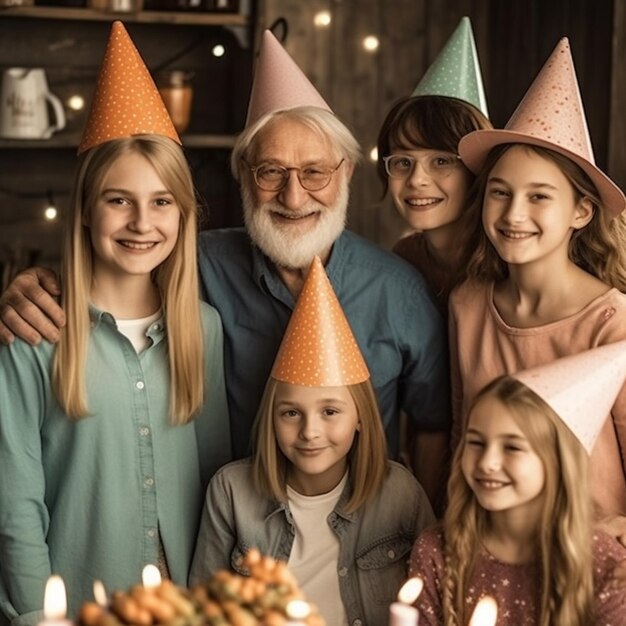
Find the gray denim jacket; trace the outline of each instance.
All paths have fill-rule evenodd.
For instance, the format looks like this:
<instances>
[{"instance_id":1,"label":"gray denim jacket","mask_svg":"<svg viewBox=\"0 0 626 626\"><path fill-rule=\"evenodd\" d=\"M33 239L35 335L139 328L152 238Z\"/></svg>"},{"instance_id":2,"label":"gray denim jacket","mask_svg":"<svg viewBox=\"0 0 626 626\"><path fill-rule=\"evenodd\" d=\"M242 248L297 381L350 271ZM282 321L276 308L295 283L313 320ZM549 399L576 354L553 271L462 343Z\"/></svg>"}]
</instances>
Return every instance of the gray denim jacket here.
<instances>
[{"instance_id":1,"label":"gray denim jacket","mask_svg":"<svg viewBox=\"0 0 626 626\"><path fill-rule=\"evenodd\" d=\"M326 520L339 539L340 551L337 566L341 596L350 626L385 626L388 622L388 606L395 598L399 588L407 576L408 560L413 543L421 531L436 521L427 496L412 474L405 467L390 461L390 470L378 495L361 509L348 514L341 512L351 493L349 480L336 506ZM257 547L263 553L285 561L289 559L295 533L293 518L287 504L271 501L257 493L253 485L250 458L227 464L215 474L208 487L199 535L190 575L191 584L207 579L216 569L230 569L245 574L238 563L239 557L252 547Z\"/></svg>"}]
</instances>

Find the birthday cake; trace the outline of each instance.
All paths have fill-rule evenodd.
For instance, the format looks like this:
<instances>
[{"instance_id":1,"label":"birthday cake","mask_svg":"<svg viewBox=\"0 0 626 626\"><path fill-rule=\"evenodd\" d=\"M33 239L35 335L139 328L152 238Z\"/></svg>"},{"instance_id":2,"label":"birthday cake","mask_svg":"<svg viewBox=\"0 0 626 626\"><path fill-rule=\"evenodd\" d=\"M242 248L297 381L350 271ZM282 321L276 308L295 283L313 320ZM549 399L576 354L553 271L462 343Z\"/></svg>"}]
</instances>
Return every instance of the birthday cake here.
<instances>
[{"instance_id":1,"label":"birthday cake","mask_svg":"<svg viewBox=\"0 0 626 626\"><path fill-rule=\"evenodd\" d=\"M196 585L188 589L179 587L167 579L154 586L138 585L126 591L114 591L106 607L94 602L84 603L79 614L79 621L84 626L123 626L127 625L148 626L159 624L171 626L285 626L289 623L310 626L326 626L314 605L306 603L295 579L284 562L260 554L258 550L252 549L243 558L242 565L250 572L250 576L243 576L224 570L217 571L206 583Z\"/></svg>"}]
</instances>

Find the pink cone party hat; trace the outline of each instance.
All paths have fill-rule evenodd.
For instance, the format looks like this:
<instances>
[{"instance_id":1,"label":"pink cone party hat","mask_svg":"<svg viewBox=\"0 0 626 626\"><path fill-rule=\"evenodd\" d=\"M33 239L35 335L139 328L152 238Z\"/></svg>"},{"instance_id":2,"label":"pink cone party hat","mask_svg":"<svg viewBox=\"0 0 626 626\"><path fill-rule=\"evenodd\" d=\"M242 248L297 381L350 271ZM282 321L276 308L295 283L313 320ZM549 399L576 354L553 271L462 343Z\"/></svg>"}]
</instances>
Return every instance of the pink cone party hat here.
<instances>
[{"instance_id":1,"label":"pink cone party hat","mask_svg":"<svg viewBox=\"0 0 626 626\"><path fill-rule=\"evenodd\" d=\"M306 280L291 317L273 367L271 375L274 379L291 384L314 387L329 387L350 385L366 381L370 377L369 372L351 329L319 257L314 258Z\"/></svg>"},{"instance_id":2,"label":"pink cone party hat","mask_svg":"<svg viewBox=\"0 0 626 626\"><path fill-rule=\"evenodd\" d=\"M464 101L472 105L488 117L487 103L484 91L480 66L471 24L470 17L463 17L454 32L413 91L412 96L436 95L456 98Z\"/></svg>"},{"instance_id":3,"label":"pink cone party hat","mask_svg":"<svg viewBox=\"0 0 626 626\"><path fill-rule=\"evenodd\" d=\"M95 146L110 140L140 134L154 134L166 136L180 144L180 140L154 82L150 74L126 30L120 21L114 21L112 27L93 98L89 117L78 150L79 154Z\"/></svg>"},{"instance_id":4,"label":"pink cone party hat","mask_svg":"<svg viewBox=\"0 0 626 626\"><path fill-rule=\"evenodd\" d=\"M254 76L247 115L246 128L252 124L265 114L270 112L302 106L314 106L330 111L332 110L299 67L275 37L268 29L264 31Z\"/></svg>"},{"instance_id":5,"label":"pink cone party hat","mask_svg":"<svg viewBox=\"0 0 626 626\"><path fill-rule=\"evenodd\" d=\"M558 359L548 364L513 374L512 377L520 381L543 399L559 416L590 454L599 433L626 380L626 340L614 343L608 344L574 355Z\"/></svg>"},{"instance_id":6,"label":"pink cone party hat","mask_svg":"<svg viewBox=\"0 0 626 626\"><path fill-rule=\"evenodd\" d=\"M466 135L459 144L459 153L463 161L470 170L477 174L492 147L507 143L519 143L545 147L566 156L583 169L597 187L603 204L611 216L618 216L626 207L626 198L617 185L596 166L568 39L563 37L559 42L503 130L478 130Z\"/></svg>"}]
</instances>

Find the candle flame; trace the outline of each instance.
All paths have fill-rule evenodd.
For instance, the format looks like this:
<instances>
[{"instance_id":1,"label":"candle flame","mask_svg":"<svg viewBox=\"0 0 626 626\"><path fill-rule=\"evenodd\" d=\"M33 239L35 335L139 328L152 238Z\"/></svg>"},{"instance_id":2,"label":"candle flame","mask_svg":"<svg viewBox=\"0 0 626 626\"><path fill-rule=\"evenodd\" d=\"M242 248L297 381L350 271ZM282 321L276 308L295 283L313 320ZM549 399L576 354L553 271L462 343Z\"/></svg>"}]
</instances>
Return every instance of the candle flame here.
<instances>
[{"instance_id":1,"label":"candle flame","mask_svg":"<svg viewBox=\"0 0 626 626\"><path fill-rule=\"evenodd\" d=\"M93 584L93 594L97 604L105 609L108 605L108 599L107 595L106 590L103 583L99 580L95 580Z\"/></svg>"},{"instance_id":2,"label":"candle flame","mask_svg":"<svg viewBox=\"0 0 626 626\"><path fill-rule=\"evenodd\" d=\"M142 572L142 580L144 587L149 588L153 588L158 587L161 583L161 576L159 571L157 567L151 564L147 564L144 568Z\"/></svg>"},{"instance_id":3,"label":"candle flame","mask_svg":"<svg viewBox=\"0 0 626 626\"><path fill-rule=\"evenodd\" d=\"M307 618L310 614L311 610L309 605L307 602L300 600L292 600L287 604L286 609L287 617L291 619L303 619Z\"/></svg>"},{"instance_id":4,"label":"candle flame","mask_svg":"<svg viewBox=\"0 0 626 626\"><path fill-rule=\"evenodd\" d=\"M410 605L415 603L422 591L424 583L421 577L413 577L406 581L398 593L398 601Z\"/></svg>"},{"instance_id":5,"label":"candle flame","mask_svg":"<svg viewBox=\"0 0 626 626\"><path fill-rule=\"evenodd\" d=\"M47 620L61 620L65 618L67 609L67 605L66 592L63 580L59 575L53 575L49 577L45 587L44 602L44 614Z\"/></svg>"},{"instance_id":6,"label":"candle flame","mask_svg":"<svg viewBox=\"0 0 626 626\"><path fill-rule=\"evenodd\" d=\"M469 626L495 626L497 619L497 604L494 598L487 595L480 599L475 609L469 624Z\"/></svg>"}]
</instances>

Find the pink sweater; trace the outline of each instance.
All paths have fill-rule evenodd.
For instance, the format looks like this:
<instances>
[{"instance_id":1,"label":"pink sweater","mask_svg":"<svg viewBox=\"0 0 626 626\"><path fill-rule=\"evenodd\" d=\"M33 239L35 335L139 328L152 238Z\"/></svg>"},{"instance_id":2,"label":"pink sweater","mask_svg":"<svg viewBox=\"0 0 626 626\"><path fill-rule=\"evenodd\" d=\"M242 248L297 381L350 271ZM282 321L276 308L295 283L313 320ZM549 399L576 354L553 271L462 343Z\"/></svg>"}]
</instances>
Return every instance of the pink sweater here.
<instances>
[{"instance_id":1,"label":"pink sweater","mask_svg":"<svg viewBox=\"0 0 626 626\"><path fill-rule=\"evenodd\" d=\"M468 280L453 292L450 299L449 324L454 425L453 442L458 443L472 400L481 388L498 376L543 364L564 356L578 353L597 346L626 339L626 295L614 289L593 301L580 312L557 322L533 328L516 328L508 326L501 318L493 303L493 285ZM626 385L622 390L600 435L591 456L591 492L599 508L599 515L617 514L626 515Z\"/></svg>"},{"instance_id":2,"label":"pink sweater","mask_svg":"<svg viewBox=\"0 0 626 626\"><path fill-rule=\"evenodd\" d=\"M500 561L485 551L478 555L468 594L466 598L466 608L469 616L479 599L486 594L494 597L498 605L498 626L533 626L537 624L540 587L540 569L538 564L511 564ZM626 558L626 549L614 539L598 531L593 538L593 555L595 602L596 617L590 626L626 626L626 588L612 588L610 580L615 565ZM419 626L440 626L443 622L441 603L441 582L444 570L443 547L443 537L440 530L430 529L423 532L415 543L412 551L409 572L410 576L418 575L424 579L424 588L417 602L419 613Z\"/></svg>"}]
</instances>

